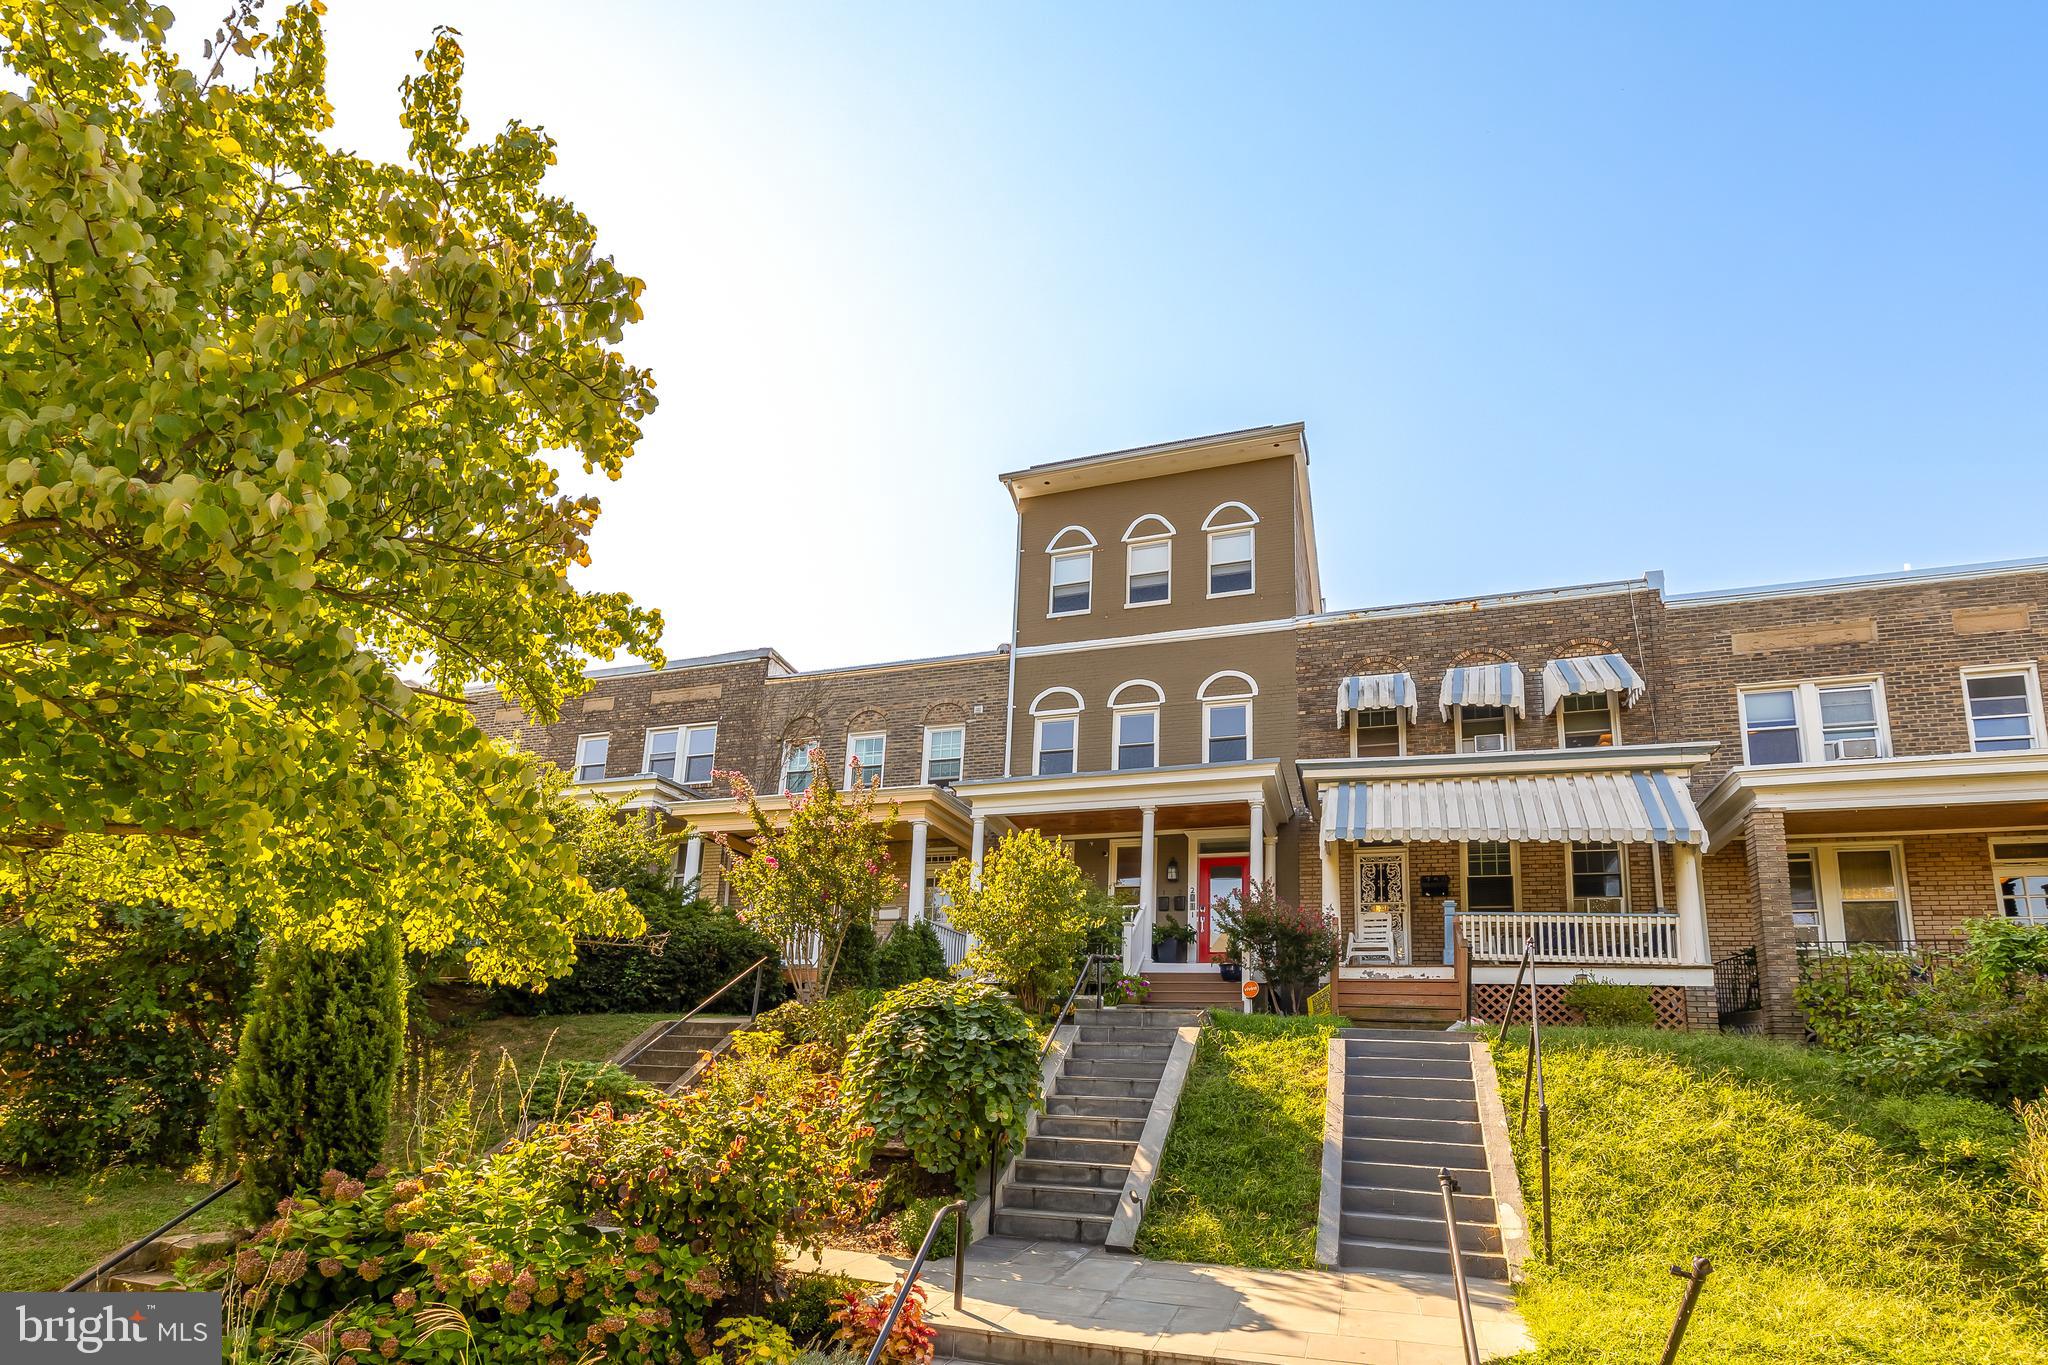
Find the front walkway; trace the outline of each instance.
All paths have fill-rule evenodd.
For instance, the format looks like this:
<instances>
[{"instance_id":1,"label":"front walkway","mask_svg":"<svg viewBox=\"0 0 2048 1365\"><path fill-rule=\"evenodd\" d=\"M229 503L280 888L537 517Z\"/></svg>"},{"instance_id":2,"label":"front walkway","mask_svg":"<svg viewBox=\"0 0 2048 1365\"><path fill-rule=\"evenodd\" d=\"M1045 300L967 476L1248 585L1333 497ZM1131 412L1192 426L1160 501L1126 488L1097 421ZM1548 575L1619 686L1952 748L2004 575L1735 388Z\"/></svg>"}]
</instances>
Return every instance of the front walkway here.
<instances>
[{"instance_id":1,"label":"front walkway","mask_svg":"<svg viewBox=\"0 0 2048 1365\"><path fill-rule=\"evenodd\" d=\"M928 1319L942 1329L941 1354L1001 1362L1059 1361L1087 1365L1176 1365L1175 1359L1367 1365L1465 1365L1451 1280L1436 1275L1251 1269L1155 1261L1072 1244L991 1237L970 1248L965 1311L953 1312L951 1258L927 1263ZM1471 1291L1481 1353L1489 1360L1534 1348L1506 1285L1475 1281ZM909 1259L829 1249L815 1262L818 1268L872 1282L893 1284Z\"/></svg>"}]
</instances>

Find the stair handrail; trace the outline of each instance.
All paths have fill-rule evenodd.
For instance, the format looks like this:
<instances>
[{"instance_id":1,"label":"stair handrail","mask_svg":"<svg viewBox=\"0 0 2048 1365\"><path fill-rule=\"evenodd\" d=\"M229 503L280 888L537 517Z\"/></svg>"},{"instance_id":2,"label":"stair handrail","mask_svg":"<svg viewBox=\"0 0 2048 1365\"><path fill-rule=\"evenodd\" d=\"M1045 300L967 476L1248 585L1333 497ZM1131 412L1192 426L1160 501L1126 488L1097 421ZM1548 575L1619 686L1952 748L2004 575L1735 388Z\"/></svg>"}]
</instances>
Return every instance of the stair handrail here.
<instances>
[{"instance_id":1,"label":"stair handrail","mask_svg":"<svg viewBox=\"0 0 2048 1365\"><path fill-rule=\"evenodd\" d=\"M65 1284L59 1292L74 1292L85 1288L181 1224L241 1185L241 1177L234 1177L150 1232L130 1243L80 1276Z\"/></svg>"},{"instance_id":2,"label":"stair handrail","mask_svg":"<svg viewBox=\"0 0 2048 1365\"><path fill-rule=\"evenodd\" d=\"M866 1358L865 1365L878 1365L911 1289L916 1284L939 1231L948 1215L955 1219L954 1277L953 1296L956 1315L962 1310L964 1298L965 1267L968 1242L968 1201L964 1198L953 1201L935 1212L920 1246L895 1294L877 1337Z\"/></svg>"},{"instance_id":3,"label":"stair handrail","mask_svg":"<svg viewBox=\"0 0 2048 1365\"><path fill-rule=\"evenodd\" d=\"M645 1041L617 1063L622 1068L629 1067L643 1054L674 1032L686 1025L749 975L756 972L775 955L765 954L714 991L684 1016ZM758 1017L761 986L761 978L757 976L754 985L754 993L749 1019Z\"/></svg>"},{"instance_id":4,"label":"stair handrail","mask_svg":"<svg viewBox=\"0 0 2048 1365\"><path fill-rule=\"evenodd\" d=\"M1058 1030L1072 1010L1074 1003L1092 970L1095 974L1098 998L1101 992L1100 965L1110 959L1111 955L1091 953L1084 958L1081 969L1055 1018L1049 1026L1038 1056L1039 1067L1042 1075L1044 1063L1055 1041ZM989 1196L992 1208L996 1197L1001 1160L1006 1140L1006 1133L999 1129L991 1140L989 1164Z\"/></svg>"},{"instance_id":5,"label":"stair handrail","mask_svg":"<svg viewBox=\"0 0 2048 1365\"><path fill-rule=\"evenodd\" d=\"M1482 1365L1458 1237L1454 1198L1460 1191L1459 1184L1447 1168L1439 1168L1438 1178L1442 1201L1446 1236L1456 1302L1459 1311L1463 1346L1467 1365Z\"/></svg>"},{"instance_id":6,"label":"stair handrail","mask_svg":"<svg viewBox=\"0 0 2048 1365\"><path fill-rule=\"evenodd\" d=\"M1545 1260L1553 1260L1550 1141L1550 1129L1541 1038L1540 1016L1536 1000L1535 960L1536 946L1533 936L1526 940L1524 953L1502 1017L1500 1036L1505 1043L1513 1013L1515 993L1520 990L1526 974L1530 1036L1529 1055L1524 1068L1524 1089L1518 1122L1518 1131L1526 1136L1532 1084L1537 1105L1540 1167L1540 1189Z\"/></svg>"}]
</instances>

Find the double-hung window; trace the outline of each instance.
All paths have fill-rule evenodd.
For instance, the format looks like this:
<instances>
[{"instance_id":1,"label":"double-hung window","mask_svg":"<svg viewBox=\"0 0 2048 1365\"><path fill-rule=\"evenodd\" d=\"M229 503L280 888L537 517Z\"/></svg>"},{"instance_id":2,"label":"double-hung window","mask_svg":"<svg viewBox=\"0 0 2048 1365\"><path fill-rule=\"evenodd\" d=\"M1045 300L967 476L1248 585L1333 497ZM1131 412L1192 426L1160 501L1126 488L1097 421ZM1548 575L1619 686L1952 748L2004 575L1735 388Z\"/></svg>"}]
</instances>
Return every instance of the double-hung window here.
<instances>
[{"instance_id":1,"label":"double-hung window","mask_svg":"<svg viewBox=\"0 0 2048 1365\"><path fill-rule=\"evenodd\" d=\"M1115 713L1115 769L1120 770L1150 769L1157 766L1159 711L1152 709L1127 709Z\"/></svg>"},{"instance_id":2,"label":"double-hung window","mask_svg":"<svg viewBox=\"0 0 2048 1365\"><path fill-rule=\"evenodd\" d=\"M1354 757L1400 756L1403 752L1403 728L1401 711L1397 708L1376 708L1352 712Z\"/></svg>"},{"instance_id":3,"label":"double-hung window","mask_svg":"<svg viewBox=\"0 0 2048 1365\"><path fill-rule=\"evenodd\" d=\"M2041 747L2042 733L2038 676L2031 668L1973 670L1965 674L1964 682L1971 747L1974 752L2024 751Z\"/></svg>"},{"instance_id":4,"label":"double-hung window","mask_svg":"<svg viewBox=\"0 0 2048 1365\"><path fill-rule=\"evenodd\" d=\"M1040 776L1072 774L1075 770L1076 737L1078 717L1070 715L1040 717L1037 724L1037 747L1036 770Z\"/></svg>"},{"instance_id":5,"label":"double-hung window","mask_svg":"<svg viewBox=\"0 0 2048 1365\"><path fill-rule=\"evenodd\" d=\"M1458 747L1459 752L1504 752L1512 748L1512 730L1507 708L1503 706L1460 705L1457 709Z\"/></svg>"},{"instance_id":6,"label":"double-hung window","mask_svg":"<svg viewBox=\"0 0 2048 1365\"><path fill-rule=\"evenodd\" d=\"M849 734L848 741L846 785L849 789L858 786L880 785L884 779L886 736L883 732Z\"/></svg>"},{"instance_id":7,"label":"double-hung window","mask_svg":"<svg viewBox=\"0 0 2048 1365\"><path fill-rule=\"evenodd\" d=\"M1516 909L1515 878L1513 846L1506 842L1487 841L1466 843L1465 868L1465 911L1509 913Z\"/></svg>"},{"instance_id":8,"label":"double-hung window","mask_svg":"<svg viewBox=\"0 0 2048 1365\"><path fill-rule=\"evenodd\" d=\"M925 736L923 783L928 784L943 782L957 782L962 777L964 754L964 726L939 726L926 728Z\"/></svg>"},{"instance_id":9,"label":"double-hung window","mask_svg":"<svg viewBox=\"0 0 2048 1365\"><path fill-rule=\"evenodd\" d=\"M1254 589L1254 531L1248 528L1211 532L1208 542L1209 597L1217 597L1247 594Z\"/></svg>"},{"instance_id":10,"label":"double-hung window","mask_svg":"<svg viewBox=\"0 0 2048 1365\"><path fill-rule=\"evenodd\" d=\"M711 780L716 744L716 725L700 725L649 730L644 770L685 785L703 785Z\"/></svg>"},{"instance_id":11,"label":"double-hung window","mask_svg":"<svg viewBox=\"0 0 2048 1365\"><path fill-rule=\"evenodd\" d=\"M1206 761L1210 763L1240 762L1249 758L1251 703L1246 700L1209 702L1205 704L1205 745Z\"/></svg>"},{"instance_id":12,"label":"double-hung window","mask_svg":"<svg viewBox=\"0 0 2048 1365\"><path fill-rule=\"evenodd\" d=\"M1626 898L1624 861L1620 847L1613 843L1575 843L1570 845L1568 857L1572 909L1581 912L1612 912L1626 909Z\"/></svg>"},{"instance_id":13,"label":"double-hung window","mask_svg":"<svg viewBox=\"0 0 2048 1365\"><path fill-rule=\"evenodd\" d=\"M1164 603L1170 600L1171 539L1158 539L1129 544L1128 549L1127 606L1134 606Z\"/></svg>"},{"instance_id":14,"label":"double-hung window","mask_svg":"<svg viewBox=\"0 0 2048 1365\"><path fill-rule=\"evenodd\" d=\"M581 735L577 741L576 762L576 781L581 782L591 782L601 780L606 776L609 742L608 734Z\"/></svg>"},{"instance_id":15,"label":"double-hung window","mask_svg":"<svg viewBox=\"0 0 2048 1365\"><path fill-rule=\"evenodd\" d=\"M1051 578L1049 615L1056 616L1086 614L1091 608L1093 551L1084 550L1054 555L1051 560Z\"/></svg>"},{"instance_id":16,"label":"double-hung window","mask_svg":"<svg viewBox=\"0 0 2048 1365\"><path fill-rule=\"evenodd\" d=\"M1873 678L1800 683L1744 690L1739 694L1746 762L1755 765L1853 761L1887 757L1889 744L1882 688L1879 680Z\"/></svg>"},{"instance_id":17,"label":"double-hung window","mask_svg":"<svg viewBox=\"0 0 2048 1365\"><path fill-rule=\"evenodd\" d=\"M1614 694L1605 692L1566 695L1560 701L1559 724L1562 748L1569 749L1611 746L1618 742Z\"/></svg>"},{"instance_id":18,"label":"double-hung window","mask_svg":"<svg viewBox=\"0 0 2048 1365\"><path fill-rule=\"evenodd\" d=\"M781 785L783 792L794 795L807 791L813 780L813 741L800 741L785 745Z\"/></svg>"}]
</instances>

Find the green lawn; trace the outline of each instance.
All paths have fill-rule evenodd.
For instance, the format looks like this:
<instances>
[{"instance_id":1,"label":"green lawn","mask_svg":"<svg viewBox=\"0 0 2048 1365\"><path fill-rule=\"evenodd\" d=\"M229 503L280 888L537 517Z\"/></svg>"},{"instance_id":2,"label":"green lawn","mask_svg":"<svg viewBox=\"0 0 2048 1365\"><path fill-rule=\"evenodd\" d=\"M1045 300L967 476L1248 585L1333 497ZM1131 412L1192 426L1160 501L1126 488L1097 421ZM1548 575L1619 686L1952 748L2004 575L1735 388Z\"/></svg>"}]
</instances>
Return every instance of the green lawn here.
<instances>
[{"instance_id":1,"label":"green lawn","mask_svg":"<svg viewBox=\"0 0 2048 1365\"><path fill-rule=\"evenodd\" d=\"M523 1106L543 1107L525 1094L534 1072L546 1060L601 1060L665 1015L619 1014L531 1018L505 1017L439 1031L423 1055L409 1057L388 1146L394 1164L409 1164L412 1157L482 1152L512 1130ZM211 1188L204 1170L185 1172L124 1169L93 1176L0 1175L0 1292L55 1288L200 1198ZM198 1216L193 1229L231 1226L236 1216L233 1196Z\"/></svg>"},{"instance_id":2,"label":"green lawn","mask_svg":"<svg viewBox=\"0 0 2048 1365\"><path fill-rule=\"evenodd\" d=\"M2019 1197L2004 1171L2018 1125L1998 1108L1955 1097L1876 1098L1850 1084L1827 1054L1785 1044L1730 1036L1559 1029L1544 1034L1552 1136L1557 1265L1533 1261L1520 1299L1545 1363L1655 1361L1682 1288L1665 1267L1707 1254L1715 1264L1681 1357L1686 1365L1853 1362L1937 1365L2048 1362L2048 1265L2015 1246ZM1496 1051L1513 1127L1525 1052L1513 1045ZM1533 1219L1537 1185L1533 1118L1529 1140L1516 1143Z\"/></svg>"},{"instance_id":3,"label":"green lawn","mask_svg":"<svg viewBox=\"0 0 2048 1365\"><path fill-rule=\"evenodd\" d=\"M1311 1268L1314 1262L1328 1039L1344 1021L1327 1017L1298 1018L1218 1013L1203 1032L1135 1246L1140 1254L1163 1259L1274 1268Z\"/></svg>"}]
</instances>

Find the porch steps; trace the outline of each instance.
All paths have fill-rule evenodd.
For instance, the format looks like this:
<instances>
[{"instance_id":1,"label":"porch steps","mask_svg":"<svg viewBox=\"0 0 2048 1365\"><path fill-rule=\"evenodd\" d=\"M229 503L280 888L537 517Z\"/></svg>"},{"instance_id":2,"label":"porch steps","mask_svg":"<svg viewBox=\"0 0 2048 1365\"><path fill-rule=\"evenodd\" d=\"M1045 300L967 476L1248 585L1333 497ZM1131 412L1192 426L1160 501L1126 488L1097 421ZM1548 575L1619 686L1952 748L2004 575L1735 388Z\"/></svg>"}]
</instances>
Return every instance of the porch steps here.
<instances>
[{"instance_id":1,"label":"porch steps","mask_svg":"<svg viewBox=\"0 0 2048 1365\"><path fill-rule=\"evenodd\" d=\"M1240 1009L1243 1000L1241 983L1221 980L1210 967L1202 972L1155 971L1146 976L1152 987L1148 1000L1150 1006L1189 1009Z\"/></svg>"},{"instance_id":2,"label":"porch steps","mask_svg":"<svg viewBox=\"0 0 2048 1365\"><path fill-rule=\"evenodd\" d=\"M1471 1034L1395 1029L1347 1029L1342 1037L1343 1091L1341 1143L1341 1189L1338 1264L1344 1268L1448 1274L1450 1269L1438 1171L1448 1168L1461 1188L1453 1203L1457 1239L1466 1273L1476 1278L1508 1278L1474 1080Z\"/></svg>"},{"instance_id":3,"label":"porch steps","mask_svg":"<svg viewBox=\"0 0 2048 1365\"><path fill-rule=\"evenodd\" d=\"M667 1093L673 1093L685 1087L710 1057L722 1048L729 1037L743 1021L737 1018L699 1018L673 1025L659 1035L623 1068L634 1077Z\"/></svg>"},{"instance_id":4,"label":"porch steps","mask_svg":"<svg viewBox=\"0 0 2048 1365\"><path fill-rule=\"evenodd\" d=\"M992 1231L999 1235L1103 1244L1129 1176L1136 1150L1179 1029L1200 1021L1195 1010L1149 1008L1078 1011L1075 1043L1047 1095L1046 1110L1027 1139L993 1213Z\"/></svg>"},{"instance_id":5,"label":"porch steps","mask_svg":"<svg viewBox=\"0 0 2048 1365\"><path fill-rule=\"evenodd\" d=\"M1337 1012L1360 1026L1376 1028L1401 1027L1440 1030L1464 1017L1465 1003L1463 984L1454 979L1341 980L1337 992Z\"/></svg>"},{"instance_id":6,"label":"porch steps","mask_svg":"<svg viewBox=\"0 0 2048 1365\"><path fill-rule=\"evenodd\" d=\"M179 1288L176 1269L182 1261L195 1270L230 1255L241 1241L249 1235L246 1231L223 1231L187 1232L164 1237L146 1246L103 1276L95 1287L114 1292L155 1292Z\"/></svg>"}]
</instances>

